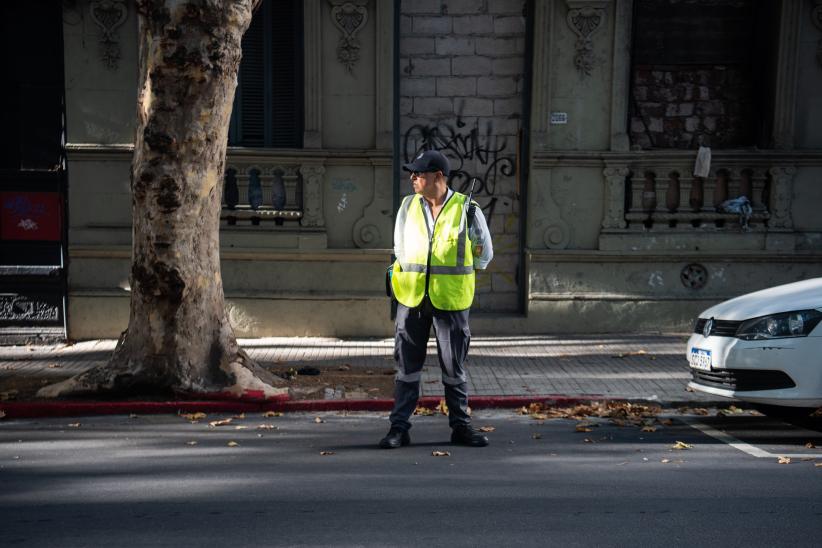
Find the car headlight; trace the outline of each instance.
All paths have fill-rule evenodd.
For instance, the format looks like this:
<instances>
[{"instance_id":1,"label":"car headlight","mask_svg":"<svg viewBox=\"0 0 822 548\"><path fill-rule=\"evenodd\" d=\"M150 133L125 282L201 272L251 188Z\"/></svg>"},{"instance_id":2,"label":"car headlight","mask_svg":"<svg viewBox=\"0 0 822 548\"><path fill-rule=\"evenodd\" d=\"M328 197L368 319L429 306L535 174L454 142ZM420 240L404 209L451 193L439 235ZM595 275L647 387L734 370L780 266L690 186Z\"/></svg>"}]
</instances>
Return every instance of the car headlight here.
<instances>
[{"instance_id":1,"label":"car headlight","mask_svg":"<svg viewBox=\"0 0 822 548\"><path fill-rule=\"evenodd\" d=\"M754 340L797 337L807 336L817 325L822 319L822 312L812 309L775 314L743 321L737 330L735 337L746 340Z\"/></svg>"}]
</instances>

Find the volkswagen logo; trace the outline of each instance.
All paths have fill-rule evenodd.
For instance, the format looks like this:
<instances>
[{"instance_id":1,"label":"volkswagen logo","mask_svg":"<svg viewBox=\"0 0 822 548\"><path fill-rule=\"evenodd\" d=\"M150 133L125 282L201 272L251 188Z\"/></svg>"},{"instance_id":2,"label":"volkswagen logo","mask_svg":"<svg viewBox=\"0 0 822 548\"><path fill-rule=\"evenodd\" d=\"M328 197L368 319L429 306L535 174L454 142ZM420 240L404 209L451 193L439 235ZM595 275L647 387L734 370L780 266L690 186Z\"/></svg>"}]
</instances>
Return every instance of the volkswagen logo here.
<instances>
[{"instance_id":1,"label":"volkswagen logo","mask_svg":"<svg viewBox=\"0 0 822 548\"><path fill-rule=\"evenodd\" d=\"M706 337L706 338L710 336L714 324L714 320L715 319L711 318L706 321L706 322L703 329L703 336Z\"/></svg>"}]
</instances>

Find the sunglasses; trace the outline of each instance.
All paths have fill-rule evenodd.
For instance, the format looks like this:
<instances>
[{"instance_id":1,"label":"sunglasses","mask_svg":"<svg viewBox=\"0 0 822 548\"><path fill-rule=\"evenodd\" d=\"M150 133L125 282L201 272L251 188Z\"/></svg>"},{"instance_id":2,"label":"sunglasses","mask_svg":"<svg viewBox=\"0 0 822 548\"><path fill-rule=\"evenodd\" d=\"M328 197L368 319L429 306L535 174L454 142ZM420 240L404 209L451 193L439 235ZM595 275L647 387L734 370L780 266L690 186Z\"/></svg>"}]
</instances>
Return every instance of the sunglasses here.
<instances>
[{"instance_id":1,"label":"sunglasses","mask_svg":"<svg viewBox=\"0 0 822 548\"><path fill-rule=\"evenodd\" d=\"M413 178L423 177L425 174L430 173L434 173L437 171L411 171L409 175Z\"/></svg>"}]
</instances>

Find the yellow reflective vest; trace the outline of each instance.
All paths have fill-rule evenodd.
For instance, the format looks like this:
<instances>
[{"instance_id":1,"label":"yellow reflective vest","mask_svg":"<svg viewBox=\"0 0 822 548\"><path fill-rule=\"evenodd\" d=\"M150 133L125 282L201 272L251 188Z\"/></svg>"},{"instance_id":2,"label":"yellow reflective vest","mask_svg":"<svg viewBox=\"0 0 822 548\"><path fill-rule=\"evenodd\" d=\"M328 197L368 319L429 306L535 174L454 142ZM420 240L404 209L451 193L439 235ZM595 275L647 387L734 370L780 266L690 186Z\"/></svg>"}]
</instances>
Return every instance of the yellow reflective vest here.
<instances>
[{"instance_id":1,"label":"yellow reflective vest","mask_svg":"<svg viewBox=\"0 0 822 548\"><path fill-rule=\"evenodd\" d=\"M464 215L467 196L455 191L444 205L431 228L425 212L422 195L407 196L400 207L401 212L405 210L405 222L401 232L401 256L394 262L391 280L392 289L396 299L405 306L414 307L419 305L426 294L436 309L453 311L469 309L473 301L475 286L475 277L473 265L472 243L469 239L467 223Z\"/></svg>"}]
</instances>

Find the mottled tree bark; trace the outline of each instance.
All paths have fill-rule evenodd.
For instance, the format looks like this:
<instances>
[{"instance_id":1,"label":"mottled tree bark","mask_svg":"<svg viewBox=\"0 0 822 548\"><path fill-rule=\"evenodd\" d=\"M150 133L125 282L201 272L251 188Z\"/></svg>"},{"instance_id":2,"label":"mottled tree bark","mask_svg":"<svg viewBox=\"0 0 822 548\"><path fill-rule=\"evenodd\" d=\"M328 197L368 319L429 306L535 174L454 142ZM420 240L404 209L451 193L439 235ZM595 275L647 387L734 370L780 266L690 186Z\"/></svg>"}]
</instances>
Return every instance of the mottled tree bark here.
<instances>
[{"instance_id":1,"label":"mottled tree bark","mask_svg":"<svg viewBox=\"0 0 822 548\"><path fill-rule=\"evenodd\" d=\"M277 378L261 368L239 347L225 310L219 258L219 221L228 129L241 55L241 40L259 0L139 0L140 38L138 117L132 168L133 242L130 319L108 364L41 390L38 396L49 397L86 393L152 391L231 397L274 397L287 391L271 385Z\"/></svg>"}]
</instances>

